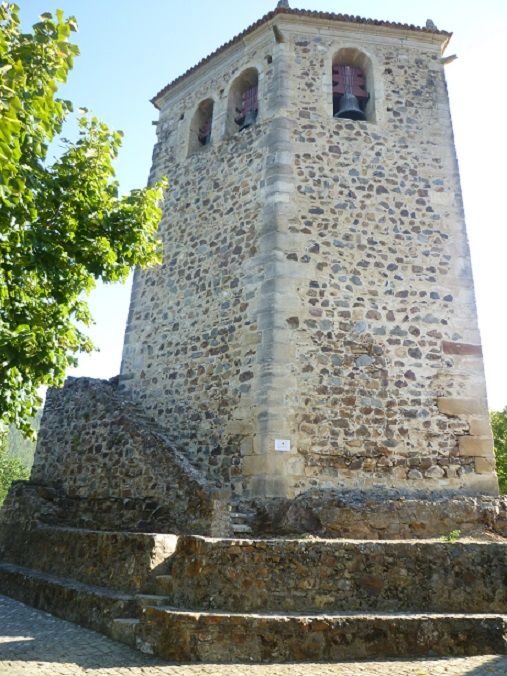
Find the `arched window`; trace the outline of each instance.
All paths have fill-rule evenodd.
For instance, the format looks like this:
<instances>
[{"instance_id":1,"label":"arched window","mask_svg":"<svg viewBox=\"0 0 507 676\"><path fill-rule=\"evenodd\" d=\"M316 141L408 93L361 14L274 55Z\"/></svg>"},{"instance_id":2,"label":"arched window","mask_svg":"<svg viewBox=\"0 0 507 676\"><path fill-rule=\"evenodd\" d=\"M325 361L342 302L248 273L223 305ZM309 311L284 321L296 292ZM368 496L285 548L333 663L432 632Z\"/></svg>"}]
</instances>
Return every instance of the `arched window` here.
<instances>
[{"instance_id":1,"label":"arched window","mask_svg":"<svg viewBox=\"0 0 507 676\"><path fill-rule=\"evenodd\" d=\"M333 117L357 120L374 120L373 79L373 71L370 59L362 52L353 48L343 48L334 55L332 66L332 89Z\"/></svg>"},{"instance_id":2,"label":"arched window","mask_svg":"<svg viewBox=\"0 0 507 676\"><path fill-rule=\"evenodd\" d=\"M190 126L189 153L195 152L204 146L208 145L211 141L213 113L214 101L210 98L201 102L198 106L195 112Z\"/></svg>"},{"instance_id":3,"label":"arched window","mask_svg":"<svg viewBox=\"0 0 507 676\"><path fill-rule=\"evenodd\" d=\"M229 91L228 108L227 133L232 134L236 131L241 131L251 126L256 122L258 114L258 71L254 68L249 68L241 73L233 82Z\"/></svg>"}]
</instances>

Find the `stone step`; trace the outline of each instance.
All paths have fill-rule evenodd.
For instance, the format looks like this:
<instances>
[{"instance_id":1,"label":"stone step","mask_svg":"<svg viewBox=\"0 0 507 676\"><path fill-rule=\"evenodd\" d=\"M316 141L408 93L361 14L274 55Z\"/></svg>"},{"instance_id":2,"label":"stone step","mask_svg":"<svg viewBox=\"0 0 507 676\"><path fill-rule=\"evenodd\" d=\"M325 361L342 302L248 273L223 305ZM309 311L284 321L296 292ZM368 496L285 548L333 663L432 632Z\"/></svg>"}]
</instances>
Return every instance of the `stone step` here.
<instances>
[{"instance_id":1,"label":"stone step","mask_svg":"<svg viewBox=\"0 0 507 676\"><path fill-rule=\"evenodd\" d=\"M162 572L161 568L174 551L178 540L176 535L166 534L101 531L40 525L29 531L20 530L18 536L3 546L2 560L25 567L80 581L86 584L98 585L128 592L145 590L156 572Z\"/></svg>"},{"instance_id":2,"label":"stone step","mask_svg":"<svg viewBox=\"0 0 507 676\"><path fill-rule=\"evenodd\" d=\"M156 576L155 581L155 592L159 595L170 595L172 605L174 601L172 596L174 585L174 580L172 576L166 574Z\"/></svg>"},{"instance_id":3,"label":"stone step","mask_svg":"<svg viewBox=\"0 0 507 676\"><path fill-rule=\"evenodd\" d=\"M195 611L167 606L173 595L136 594L132 595L82 583L10 564L0 564L0 592L63 618L96 630L144 651L178 661L212 661L221 662L246 661L302 661L426 655L430 654L461 655L502 653L505 649L504 635L507 630L507 617L501 614L415 613L345 612L303 613ZM173 576L161 575L168 582Z\"/></svg>"},{"instance_id":4,"label":"stone step","mask_svg":"<svg viewBox=\"0 0 507 676\"><path fill-rule=\"evenodd\" d=\"M136 594L135 597L141 607L154 606L164 606L171 605L172 601L172 597L156 594Z\"/></svg>"},{"instance_id":5,"label":"stone step","mask_svg":"<svg viewBox=\"0 0 507 676\"><path fill-rule=\"evenodd\" d=\"M248 514L245 512L230 512L230 516L231 520L235 521L236 520L242 521L246 521L253 517L255 513Z\"/></svg>"},{"instance_id":6,"label":"stone step","mask_svg":"<svg viewBox=\"0 0 507 676\"><path fill-rule=\"evenodd\" d=\"M264 611L337 611L344 610L440 612L507 612L507 542L391 541L326 540L320 539L218 539L195 536L181 536L171 561L168 576L156 576L156 591L172 597L174 607L237 612Z\"/></svg>"},{"instance_id":7,"label":"stone step","mask_svg":"<svg viewBox=\"0 0 507 676\"><path fill-rule=\"evenodd\" d=\"M252 531L251 527L246 524L234 523L233 522L232 527L232 528L235 534L250 534L253 532Z\"/></svg>"},{"instance_id":8,"label":"stone step","mask_svg":"<svg viewBox=\"0 0 507 676\"><path fill-rule=\"evenodd\" d=\"M507 617L493 614L407 614L401 613L379 614L350 613L336 614L240 614L209 612L193 612L171 608L152 607L145 609L138 629L137 647L166 659L182 662L232 663L239 662L286 662L325 661L435 655L457 656L483 654L504 654Z\"/></svg>"},{"instance_id":9,"label":"stone step","mask_svg":"<svg viewBox=\"0 0 507 676\"><path fill-rule=\"evenodd\" d=\"M112 622L117 617L136 616L139 612L139 606L135 596L115 591L107 588L90 585L11 564L2 563L0 567L0 592L25 603L91 629L110 635Z\"/></svg>"},{"instance_id":10,"label":"stone step","mask_svg":"<svg viewBox=\"0 0 507 676\"><path fill-rule=\"evenodd\" d=\"M133 648L136 648L136 638L140 624L140 620L136 618L113 618L111 625L111 630L110 634L113 639L128 645Z\"/></svg>"}]
</instances>

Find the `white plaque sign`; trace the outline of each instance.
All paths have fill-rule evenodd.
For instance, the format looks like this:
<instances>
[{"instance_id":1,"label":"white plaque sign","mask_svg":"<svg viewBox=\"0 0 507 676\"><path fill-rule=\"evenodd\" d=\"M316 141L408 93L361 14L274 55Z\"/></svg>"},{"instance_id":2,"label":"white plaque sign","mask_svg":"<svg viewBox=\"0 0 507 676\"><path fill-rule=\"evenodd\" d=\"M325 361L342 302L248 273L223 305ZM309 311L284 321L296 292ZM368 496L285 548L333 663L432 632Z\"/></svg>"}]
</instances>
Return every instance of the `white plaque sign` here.
<instances>
[{"instance_id":1,"label":"white plaque sign","mask_svg":"<svg viewBox=\"0 0 507 676\"><path fill-rule=\"evenodd\" d=\"M278 451L285 452L290 451L290 440L286 439L275 439L275 450Z\"/></svg>"}]
</instances>

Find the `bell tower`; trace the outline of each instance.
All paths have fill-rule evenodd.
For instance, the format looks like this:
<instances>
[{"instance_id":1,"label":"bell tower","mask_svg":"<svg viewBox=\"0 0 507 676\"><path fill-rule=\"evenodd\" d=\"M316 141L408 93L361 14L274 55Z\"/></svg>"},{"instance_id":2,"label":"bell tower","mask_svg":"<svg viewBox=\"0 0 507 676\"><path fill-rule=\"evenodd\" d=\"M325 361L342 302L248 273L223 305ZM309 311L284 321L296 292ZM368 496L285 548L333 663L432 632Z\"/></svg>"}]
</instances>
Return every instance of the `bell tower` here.
<instances>
[{"instance_id":1,"label":"bell tower","mask_svg":"<svg viewBox=\"0 0 507 676\"><path fill-rule=\"evenodd\" d=\"M316 663L385 658L505 654L507 496L498 496L472 277L442 59L450 35L432 25L422 28L341 15L295 10L283 3L159 92L152 101L160 112L151 179L170 178L160 229L165 251L162 265L135 274L120 377L109 381L70 377L63 388L48 391L30 480L14 482L0 512L0 591L174 663Z\"/></svg>"},{"instance_id":2,"label":"bell tower","mask_svg":"<svg viewBox=\"0 0 507 676\"><path fill-rule=\"evenodd\" d=\"M119 387L170 433L176 445L192 464L242 497L291 497L310 489L397 490L407 494L498 494L470 261L442 57L451 35L429 23L423 28L342 15L292 9L283 1L272 11L160 91L152 101L160 112L151 178L169 177L160 235L164 244L164 262L157 268L135 274Z\"/></svg>"}]
</instances>

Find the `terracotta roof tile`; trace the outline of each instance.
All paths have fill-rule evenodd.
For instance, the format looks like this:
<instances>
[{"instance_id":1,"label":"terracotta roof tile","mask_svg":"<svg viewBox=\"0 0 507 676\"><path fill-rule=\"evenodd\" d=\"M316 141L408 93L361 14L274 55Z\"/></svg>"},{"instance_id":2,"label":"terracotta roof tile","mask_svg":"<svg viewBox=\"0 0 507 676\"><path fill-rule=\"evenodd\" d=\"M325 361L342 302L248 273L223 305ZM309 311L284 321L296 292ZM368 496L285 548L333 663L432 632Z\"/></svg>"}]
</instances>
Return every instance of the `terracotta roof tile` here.
<instances>
[{"instance_id":1,"label":"terracotta roof tile","mask_svg":"<svg viewBox=\"0 0 507 676\"><path fill-rule=\"evenodd\" d=\"M157 101L173 87L214 57L240 41L247 35L280 14L285 14L326 20L393 28L434 34L449 38L453 36L451 32L428 27L420 27L410 24L371 19L357 16L318 11L277 7L276 9L266 14L258 20L207 56L168 84L150 100L157 107Z\"/></svg>"}]
</instances>

